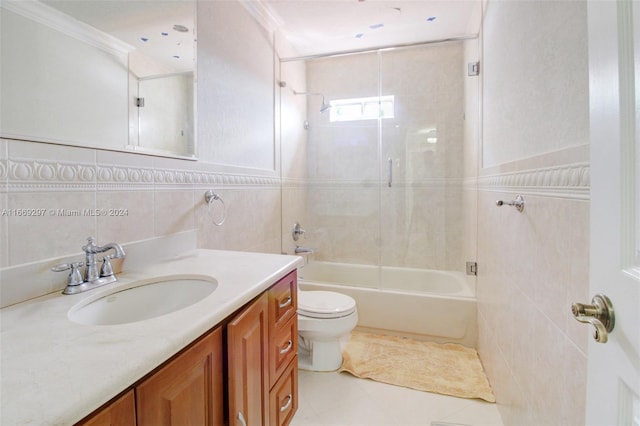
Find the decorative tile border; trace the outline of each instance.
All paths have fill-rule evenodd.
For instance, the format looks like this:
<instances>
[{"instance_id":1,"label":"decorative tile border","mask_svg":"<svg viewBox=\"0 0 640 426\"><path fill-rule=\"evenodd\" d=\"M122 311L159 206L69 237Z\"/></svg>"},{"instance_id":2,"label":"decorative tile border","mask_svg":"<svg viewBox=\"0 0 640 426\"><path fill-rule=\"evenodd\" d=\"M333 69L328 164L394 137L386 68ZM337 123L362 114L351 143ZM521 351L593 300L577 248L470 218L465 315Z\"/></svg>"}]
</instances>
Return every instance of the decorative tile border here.
<instances>
[{"instance_id":1,"label":"decorative tile border","mask_svg":"<svg viewBox=\"0 0 640 426\"><path fill-rule=\"evenodd\" d=\"M190 170L165 169L117 165L99 165L46 160L20 159L0 159L0 191L6 192L37 191L143 190L164 189L190 189L198 187L218 186L243 188L248 187L279 187L281 182L280 178ZM398 182L393 185L404 188L453 187L463 186L467 190L478 189L484 191L518 192L525 194L577 199L590 199L590 166L588 162L559 166L482 176L477 179L441 178L425 179L413 182ZM380 183L376 181L349 181L331 180L305 181L301 179L285 179L282 184L286 187L345 188L377 187Z\"/></svg>"},{"instance_id":2,"label":"decorative tile border","mask_svg":"<svg viewBox=\"0 0 640 426\"><path fill-rule=\"evenodd\" d=\"M33 160L7 160L7 186L9 191L20 191L36 189L45 191L54 190L58 187L63 190L90 190L95 188L95 168L89 165L84 164L57 162Z\"/></svg>"},{"instance_id":3,"label":"decorative tile border","mask_svg":"<svg viewBox=\"0 0 640 426\"><path fill-rule=\"evenodd\" d=\"M526 170L479 177L477 181L478 190L489 191L516 192L523 194L575 199L590 199L590 163L584 162L551 167ZM470 181L465 181L466 188L474 183Z\"/></svg>"},{"instance_id":4,"label":"decorative tile border","mask_svg":"<svg viewBox=\"0 0 640 426\"><path fill-rule=\"evenodd\" d=\"M279 178L235 174L217 173L190 170L166 169L117 165L101 165L25 159L10 159L0 161L0 180L6 183L7 191L80 191L103 190L142 190L165 189L189 189L200 186L253 187L280 186Z\"/></svg>"},{"instance_id":5,"label":"decorative tile border","mask_svg":"<svg viewBox=\"0 0 640 426\"><path fill-rule=\"evenodd\" d=\"M0 180L6 180L8 175L8 169L7 160L5 159L0 159Z\"/></svg>"},{"instance_id":6,"label":"decorative tile border","mask_svg":"<svg viewBox=\"0 0 640 426\"><path fill-rule=\"evenodd\" d=\"M8 167L8 163L6 159L0 159L0 193L6 193L8 189L7 187Z\"/></svg>"}]
</instances>

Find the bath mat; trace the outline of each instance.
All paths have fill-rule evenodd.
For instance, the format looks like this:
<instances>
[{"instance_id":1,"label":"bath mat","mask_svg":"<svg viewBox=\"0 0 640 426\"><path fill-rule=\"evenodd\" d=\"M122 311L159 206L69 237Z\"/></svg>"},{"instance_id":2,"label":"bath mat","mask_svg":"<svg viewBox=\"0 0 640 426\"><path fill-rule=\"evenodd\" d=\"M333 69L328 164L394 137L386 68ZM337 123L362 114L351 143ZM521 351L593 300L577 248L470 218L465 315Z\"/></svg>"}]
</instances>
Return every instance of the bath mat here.
<instances>
[{"instance_id":1,"label":"bath mat","mask_svg":"<svg viewBox=\"0 0 640 426\"><path fill-rule=\"evenodd\" d=\"M491 402L496 401L476 351L458 344L442 344L418 341L400 337L366 333L354 331L343 353L343 363L339 371L349 372L355 376L414 389L465 398L476 398Z\"/></svg>"}]
</instances>

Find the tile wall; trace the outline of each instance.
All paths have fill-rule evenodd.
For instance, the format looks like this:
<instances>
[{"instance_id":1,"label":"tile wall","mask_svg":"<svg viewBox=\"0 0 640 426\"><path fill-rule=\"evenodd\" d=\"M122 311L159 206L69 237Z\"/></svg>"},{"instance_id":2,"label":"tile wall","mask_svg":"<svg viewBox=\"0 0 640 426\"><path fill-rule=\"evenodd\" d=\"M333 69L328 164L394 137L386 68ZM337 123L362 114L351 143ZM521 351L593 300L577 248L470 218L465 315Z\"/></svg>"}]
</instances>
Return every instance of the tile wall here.
<instances>
[{"instance_id":1,"label":"tile wall","mask_svg":"<svg viewBox=\"0 0 640 426\"><path fill-rule=\"evenodd\" d=\"M481 190L478 202L480 224L478 258L480 272L478 277L479 327L479 353L494 389L505 424L539 425L584 425L587 358L587 342L589 330L574 321L570 310L571 302L588 300L588 250L589 200L539 196L525 193L525 210L522 214L511 208L496 208L495 199L512 199L513 191L498 192Z\"/></svg>"},{"instance_id":2,"label":"tile wall","mask_svg":"<svg viewBox=\"0 0 640 426\"><path fill-rule=\"evenodd\" d=\"M482 80L482 117L478 177L477 217L479 353L497 398L499 410L506 425L583 425L585 411L588 328L580 326L571 316L570 303L588 299L589 271L589 167L588 122L588 82L586 36L586 6L584 2L509 2L489 1L486 8L481 42L477 54L471 49L467 50L468 61L481 59ZM518 194L524 195L526 209L521 213L512 207L496 207L496 199L511 200ZM476 180L469 170L466 176L468 183ZM566 96L566 90L575 91L575 96ZM555 90L566 81L570 82L561 90ZM575 132L567 128L578 125Z\"/></svg>"},{"instance_id":3,"label":"tile wall","mask_svg":"<svg viewBox=\"0 0 640 426\"><path fill-rule=\"evenodd\" d=\"M294 95L293 91L302 92L306 91L306 68L303 60L294 62L285 62L281 64L279 81L281 82L279 89L280 99L280 111L279 120L281 132L282 203L282 251L293 255L296 245L307 247L312 242L303 235L298 241L294 241L292 231L295 223L299 223L305 229L310 229L307 213L307 161L308 147L307 138L308 132L305 128L305 122L307 118L307 100L305 96ZM286 51L286 46L277 51L281 54Z\"/></svg>"}]
</instances>

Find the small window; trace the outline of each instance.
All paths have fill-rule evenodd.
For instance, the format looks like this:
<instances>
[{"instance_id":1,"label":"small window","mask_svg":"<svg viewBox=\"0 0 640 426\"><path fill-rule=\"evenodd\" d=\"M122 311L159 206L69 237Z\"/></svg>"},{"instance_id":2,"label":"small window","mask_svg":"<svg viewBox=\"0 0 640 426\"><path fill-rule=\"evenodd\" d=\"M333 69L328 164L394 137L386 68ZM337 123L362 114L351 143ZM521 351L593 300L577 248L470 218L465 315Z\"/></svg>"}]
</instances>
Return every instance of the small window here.
<instances>
[{"instance_id":1,"label":"small window","mask_svg":"<svg viewBox=\"0 0 640 426\"><path fill-rule=\"evenodd\" d=\"M335 100L330 101L331 106L330 113L330 122L343 121L368 120L382 118L394 118L394 95L389 96L373 97Z\"/></svg>"}]
</instances>

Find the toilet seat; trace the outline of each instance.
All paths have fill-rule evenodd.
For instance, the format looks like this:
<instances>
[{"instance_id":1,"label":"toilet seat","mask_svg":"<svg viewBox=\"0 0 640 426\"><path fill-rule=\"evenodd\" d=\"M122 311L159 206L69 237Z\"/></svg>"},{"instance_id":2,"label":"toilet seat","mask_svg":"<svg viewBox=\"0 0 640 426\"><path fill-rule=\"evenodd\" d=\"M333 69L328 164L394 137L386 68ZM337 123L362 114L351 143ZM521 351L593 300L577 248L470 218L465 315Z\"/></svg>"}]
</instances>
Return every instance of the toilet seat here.
<instances>
[{"instance_id":1,"label":"toilet seat","mask_svg":"<svg viewBox=\"0 0 640 426\"><path fill-rule=\"evenodd\" d=\"M298 295L298 314L308 317L315 318L337 318L347 316L355 312L356 308L355 300L349 296L339 293L327 291L300 291Z\"/></svg>"}]
</instances>

